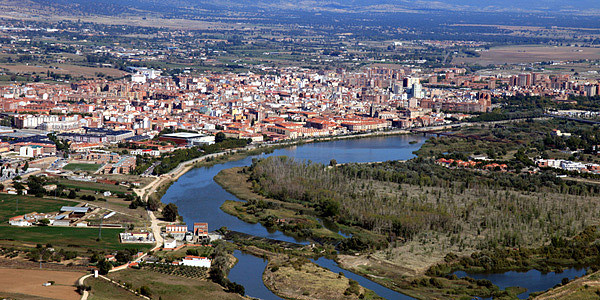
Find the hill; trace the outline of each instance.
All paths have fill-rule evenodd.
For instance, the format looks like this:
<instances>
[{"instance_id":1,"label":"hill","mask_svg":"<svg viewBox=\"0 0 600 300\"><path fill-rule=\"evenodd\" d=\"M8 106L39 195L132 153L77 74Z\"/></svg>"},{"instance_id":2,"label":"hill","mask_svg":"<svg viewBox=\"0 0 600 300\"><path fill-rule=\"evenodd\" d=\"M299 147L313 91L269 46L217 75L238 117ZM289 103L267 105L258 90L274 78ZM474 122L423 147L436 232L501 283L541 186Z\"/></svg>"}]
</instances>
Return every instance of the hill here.
<instances>
[{"instance_id":1,"label":"hill","mask_svg":"<svg viewBox=\"0 0 600 300\"><path fill-rule=\"evenodd\" d=\"M500 2L492 0L355 0L344 1L340 0L302 0L298 1L284 0L218 0L214 1L202 0L170 0L166 1L150 0L28 0L19 1L9 0L3 2L0 6L6 11L17 13L50 14L71 14L80 15L93 14L110 15L133 14L153 14L158 13L172 17L201 15L208 12L245 12L282 11L357 13L368 13L379 12L390 13L401 12L424 13L433 11L444 12L523 13L582 15L600 15L600 6L597 1L589 0L574 0L570 1L552 0L508 0Z\"/></svg>"}]
</instances>

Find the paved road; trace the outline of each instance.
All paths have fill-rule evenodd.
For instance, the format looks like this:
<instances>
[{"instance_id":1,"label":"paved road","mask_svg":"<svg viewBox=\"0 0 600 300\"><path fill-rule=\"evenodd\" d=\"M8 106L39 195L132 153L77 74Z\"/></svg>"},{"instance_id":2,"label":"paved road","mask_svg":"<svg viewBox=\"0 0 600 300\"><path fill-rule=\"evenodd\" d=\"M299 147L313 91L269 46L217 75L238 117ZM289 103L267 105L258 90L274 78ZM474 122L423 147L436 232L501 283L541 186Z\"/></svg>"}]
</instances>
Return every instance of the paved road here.
<instances>
[{"instance_id":1,"label":"paved road","mask_svg":"<svg viewBox=\"0 0 600 300\"><path fill-rule=\"evenodd\" d=\"M77 284L78 286L82 286L84 285L84 281L88 278L94 274L87 274L78 279ZM87 300L88 296L89 296L89 292L87 291L83 291L82 298L81 296L80 300Z\"/></svg>"},{"instance_id":2,"label":"paved road","mask_svg":"<svg viewBox=\"0 0 600 300\"><path fill-rule=\"evenodd\" d=\"M155 162L143 172L142 176L147 176L152 175L152 173L156 166L157 166L162 162L158 161L156 162Z\"/></svg>"}]
</instances>

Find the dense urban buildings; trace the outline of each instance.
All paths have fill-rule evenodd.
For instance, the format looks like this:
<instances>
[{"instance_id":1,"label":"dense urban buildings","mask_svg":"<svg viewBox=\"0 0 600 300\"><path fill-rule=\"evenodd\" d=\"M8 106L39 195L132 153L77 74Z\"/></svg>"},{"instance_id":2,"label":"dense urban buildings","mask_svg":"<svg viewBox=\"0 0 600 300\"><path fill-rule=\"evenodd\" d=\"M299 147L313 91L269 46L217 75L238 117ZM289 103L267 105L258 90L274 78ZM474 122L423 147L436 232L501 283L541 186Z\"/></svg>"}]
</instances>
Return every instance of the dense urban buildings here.
<instances>
[{"instance_id":1,"label":"dense urban buildings","mask_svg":"<svg viewBox=\"0 0 600 300\"><path fill-rule=\"evenodd\" d=\"M213 142L203 136L223 132L230 137L251 139L256 142L324 136L393 128L410 128L444 124L454 114L490 112L493 108L491 98L515 95L546 96L561 100L570 95L594 96L598 83L573 81L567 76L551 76L532 73L509 76L497 76L465 75L464 70L453 68L437 69L432 74L410 68L379 68L367 68L362 72L324 72L295 68L278 69L280 75L234 74L209 74L201 76L189 76L161 77L137 73L147 79L142 82L126 79L115 81L100 80L79 82L69 85L34 83L1 87L4 118L17 128L56 132L58 137L76 145L81 143L104 144L152 138L164 129L193 131L197 133L176 133L164 135L158 140L174 142L177 146L190 146Z\"/></svg>"}]
</instances>

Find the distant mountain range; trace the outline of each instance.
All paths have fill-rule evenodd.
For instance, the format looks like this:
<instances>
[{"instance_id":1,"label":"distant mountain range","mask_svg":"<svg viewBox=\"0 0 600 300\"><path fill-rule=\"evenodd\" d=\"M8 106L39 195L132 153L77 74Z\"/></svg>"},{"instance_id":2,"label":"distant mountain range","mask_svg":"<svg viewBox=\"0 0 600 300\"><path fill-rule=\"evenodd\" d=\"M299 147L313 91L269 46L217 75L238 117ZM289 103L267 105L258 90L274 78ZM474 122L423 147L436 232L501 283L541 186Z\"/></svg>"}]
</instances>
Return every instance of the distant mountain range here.
<instances>
[{"instance_id":1,"label":"distant mountain range","mask_svg":"<svg viewBox=\"0 0 600 300\"><path fill-rule=\"evenodd\" d=\"M160 13L173 15L191 13L195 11L257 11L265 10L272 11L332 12L349 13L389 12L410 12L421 13L429 11L468 12L538 13L549 14L590 15L600 15L600 0L450 0L296 0L149 0L6 0L0 3L0 8L10 8L18 12L28 11L45 12L70 12L74 14L103 14L108 15L124 13L128 14L151 13Z\"/></svg>"},{"instance_id":2,"label":"distant mountain range","mask_svg":"<svg viewBox=\"0 0 600 300\"><path fill-rule=\"evenodd\" d=\"M329 10L333 9L344 10L349 12L372 11L380 11L383 9L388 9L405 11L416 10L436 10L482 12L533 12L556 13L579 13L586 14L591 10L596 12L600 11L600 1L596 0L301 0L297 1L285 0L260 0L256 1L240 0L224 0L220 1L207 1L214 4L220 2L232 6L240 5L246 7L250 6L286 9L311 10L325 9ZM202 0L197 0L189 2L202 2Z\"/></svg>"}]
</instances>

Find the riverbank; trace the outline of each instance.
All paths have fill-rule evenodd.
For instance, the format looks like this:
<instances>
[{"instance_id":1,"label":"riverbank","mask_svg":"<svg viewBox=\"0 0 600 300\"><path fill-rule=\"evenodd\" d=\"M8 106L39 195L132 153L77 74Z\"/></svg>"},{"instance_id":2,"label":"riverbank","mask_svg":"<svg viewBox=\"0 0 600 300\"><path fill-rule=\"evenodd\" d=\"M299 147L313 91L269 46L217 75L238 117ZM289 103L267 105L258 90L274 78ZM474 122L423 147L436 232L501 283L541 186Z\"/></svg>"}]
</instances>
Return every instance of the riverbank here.
<instances>
[{"instance_id":1,"label":"riverbank","mask_svg":"<svg viewBox=\"0 0 600 300\"><path fill-rule=\"evenodd\" d=\"M156 203L162 203L162 198L172 184L189 171L194 169L204 167L208 168L218 164L223 164L228 162L241 160L249 156L272 152L278 149L309 144L341 140L358 139L381 136L387 136L411 134L411 132L406 130L391 130L389 131L381 131L358 134L343 136L337 136L322 138L291 141L275 144L251 145L245 147L241 149L234 149L211 154L180 163L177 167L168 173L157 177L150 183L139 189L134 189L134 191L142 200L147 202L152 201ZM158 225L158 217L151 218L153 221L150 227L156 237L161 232L154 229L160 228ZM449 126L445 126L442 128L433 127L422 129L437 130L442 130ZM150 215L157 213L149 211ZM160 246L157 242L156 247Z\"/></svg>"},{"instance_id":2,"label":"riverbank","mask_svg":"<svg viewBox=\"0 0 600 300\"><path fill-rule=\"evenodd\" d=\"M537 300L557 300L580 299L597 299L600 293L600 272L594 272L594 273L583 276L574 280L572 280L567 283L563 282L558 286L544 293L532 297Z\"/></svg>"},{"instance_id":3,"label":"riverbank","mask_svg":"<svg viewBox=\"0 0 600 300\"><path fill-rule=\"evenodd\" d=\"M262 257L268 259L268 263L263 273L262 279L266 287L275 294L285 299L303 299L307 300L328 299L336 300L349 299L383 299L375 294L374 292L361 286L355 281L347 278L341 274L337 274L312 262L306 256L291 256L284 254L269 251L252 246L242 247L242 251L246 252L258 257Z\"/></svg>"},{"instance_id":4,"label":"riverbank","mask_svg":"<svg viewBox=\"0 0 600 300\"><path fill-rule=\"evenodd\" d=\"M304 205L267 198L253 192L251 184L248 180L248 175L244 171L246 166L221 170L213 179L226 190L245 202L237 201L226 201L221 207L225 212L237 217L246 222L254 223L258 222L269 228L280 230L288 235L297 236L299 231L303 232L305 238L322 242L322 247L331 249L340 241L345 239L338 234L326 228L309 228L318 223L315 216L317 211ZM435 254L423 255L426 266L420 261L418 270L411 264L407 264L410 268L378 258L378 253L365 253L358 255L342 255L338 254L336 260L342 268L360 275L383 286L418 299L444 298L449 295L461 296L478 295L490 295L494 290L484 286L476 285L469 285L468 280L439 278L432 279L424 274L429 267L444 260L444 254ZM346 231L356 235L368 236L374 234L363 229L338 225ZM269 223L267 216L272 216L276 219L284 220L294 225L301 219L302 229L286 224ZM263 255L265 250L276 251L271 244L254 244L260 247L260 251L253 251L258 255ZM272 276L265 276L265 284L269 286L267 280L273 280ZM330 239L332 234L339 237L335 239ZM282 292L274 288L270 289L274 292ZM279 266L276 259L273 265ZM273 260L269 257L269 266ZM272 275L266 270L265 275ZM305 214L313 214L309 218Z\"/></svg>"},{"instance_id":5,"label":"riverbank","mask_svg":"<svg viewBox=\"0 0 600 300\"><path fill-rule=\"evenodd\" d=\"M228 200L221 207L222 210L231 215L235 216L248 223L259 223L268 228L275 230L279 230L290 236L312 240L334 242L343 239L343 236L322 226L317 217L314 209L297 203L293 203L275 200L264 197L253 192L247 177L243 172L244 168L232 168L223 170L214 177L214 180L226 190L245 202Z\"/></svg>"},{"instance_id":6,"label":"riverbank","mask_svg":"<svg viewBox=\"0 0 600 300\"><path fill-rule=\"evenodd\" d=\"M227 227L244 233L286 241L293 241L279 231L267 231L263 226L246 223L235 217L231 217L219 209L227 200L236 200L236 197L226 192L213 179L219 171L229 168L247 166L251 164L251 159L247 158L240 161L221 164L211 168L198 169L178 181L169 191L163 200L166 203L174 202L180 206L186 222L194 222L198 220L207 220L214 228ZM305 145L278 150L272 155L264 156L276 156L283 155L295 158L299 161L313 161L327 164L333 158L342 163L351 162L367 162L371 161L409 159L415 156L410 154L421 146L415 143L412 148L409 142L420 137L415 137L392 138L325 143L323 146ZM430 198L431 203L435 204L436 198L447 197L449 192L476 198L487 197L470 189L462 190L460 185L453 189L447 186L435 187L429 187L430 181L422 181L426 184L423 188L417 183L411 181L408 185L418 185L415 189L410 188L405 184L400 187L392 185L384 190L390 193L404 195L407 191L409 199L419 196ZM458 290L448 288L449 279L438 276L422 276L418 281L408 282L416 286L425 285L424 278L431 289L438 285L447 288L448 294L439 295L443 298L448 295L457 295ZM463 248L475 245L469 240L454 240L453 245ZM379 256L384 257L390 256L395 261L396 253L388 253L385 248L380 250ZM456 281L456 286L474 286L471 281ZM451 238L445 235L434 235L427 237L443 240ZM422 249L433 248L434 244L425 242ZM363 269L368 271L369 266L358 265L358 270ZM490 236L485 234L481 235L475 230L471 230L479 237ZM430 253L415 247L414 252ZM439 178L424 178L424 180L433 179L437 182ZM429 168L438 171L438 167L432 166ZM545 201L545 198L537 198L536 201ZM385 166L395 167L394 163ZM418 243L421 239L417 238L414 242ZM476 295L482 296L486 293L478 293ZM486 287L488 296L491 291ZM488 197L497 197L494 193ZM408 179L415 178L411 174ZM455 253L462 254L453 250L449 250ZM524 201L520 204L532 202ZM404 168L398 165L399 170ZM419 192L414 195L413 191ZM403 262L399 264L404 267ZM466 197L457 197L461 199Z\"/></svg>"},{"instance_id":7,"label":"riverbank","mask_svg":"<svg viewBox=\"0 0 600 300\"><path fill-rule=\"evenodd\" d=\"M243 159L248 156L272 152L273 150L306 144L328 142L339 140L359 139L382 136L406 135L415 133L408 130L398 129L397 130L379 131L365 133L317 138L303 139L272 144L252 145L239 149L234 149L211 154L180 163L177 167L166 174L159 176L151 183L140 189L135 189L137 195L143 199L147 199L149 195L153 195L158 190L167 190L170 185L186 173L195 168L202 167L209 167L216 164ZM418 131L433 131L451 129L453 125L445 125L443 126L427 127L419 128ZM461 123L460 126L471 126L476 123ZM166 184L166 188L160 188ZM155 196L163 197L160 194Z\"/></svg>"},{"instance_id":8,"label":"riverbank","mask_svg":"<svg viewBox=\"0 0 600 300\"><path fill-rule=\"evenodd\" d=\"M423 241L426 236L435 237L436 232L426 232L416 238L404 241L399 240L380 248L370 247L371 243L351 239L343 239L337 248L341 251L360 255L338 255L338 261L341 266L382 285L419 299L444 298L450 295L461 296L499 297L513 298L524 289L504 287L502 291L488 280L477 280L452 276L454 270L498 272L513 270L546 269L561 270L566 266L587 264L588 258L592 258L594 249L588 244L597 239L597 232L593 227L574 241L579 241L576 247L570 247L570 241L553 240L551 255L545 255L544 249L529 248L520 250L498 247L488 251L476 251L450 241L450 246L455 246L458 251L443 247L447 237L438 234L436 249L431 246L434 242ZM381 178L392 178L394 174L374 172L382 169L395 170L401 174L407 174L423 168L439 172L449 180L454 180L456 173L427 162L410 161L405 163L387 163L371 165L349 165L347 170L327 171L323 174L323 165L309 165L301 163L287 163L289 159L278 157L270 157L256 162L250 167L242 167L220 171L214 180L236 196L249 202L227 201L222 207L231 214L248 221L259 222L267 227L292 233L301 232L314 239L309 228L287 227L286 218L299 218L310 212L317 216L324 216L321 201L310 201L311 191L320 191L328 186L332 187L328 195L336 193L346 196L343 191L362 186L373 192L357 191L369 196L366 203L378 203L375 192L379 191L389 198L398 195L422 203L430 203L426 197L431 197L431 203L453 194L464 201L477 200L490 191L483 192L470 189L448 191L444 186L420 185L411 181L401 184L382 180L377 183L374 179L363 181L356 179L356 172L367 174L381 174ZM338 190L333 183L352 179L352 184ZM502 193L514 197L521 196L516 190ZM573 249L577 249L578 260L571 259ZM415 213L424 212L422 206L416 206ZM269 223L269 216L273 216L279 223ZM261 195L273 195L278 199L268 199ZM354 204L361 200L350 196L346 199L354 199ZM412 207L408 202L403 209L407 210ZM470 173L466 175L484 176L479 173ZM523 194L524 199L529 199L530 194ZM412 263L418 259L421 267ZM368 206L375 212L379 208ZM262 194L254 193L256 187ZM428 207L426 212L436 211ZM347 178L340 174L351 174ZM289 173L298 177L288 177ZM344 220L338 217L331 220ZM290 194L290 190L299 192ZM481 235L477 230L473 234ZM532 286L533 291L540 291ZM555 195L547 194L547 198Z\"/></svg>"},{"instance_id":9,"label":"riverbank","mask_svg":"<svg viewBox=\"0 0 600 300\"><path fill-rule=\"evenodd\" d=\"M278 149L306 144L336 141L341 140L348 140L399 135L424 134L438 131L451 130L457 128L479 126L484 124L491 125L510 123L520 121L520 119L509 120L490 122L465 122L461 123L408 129L396 129L384 131L378 131L337 136L304 139L274 143L268 143L260 145L250 145L240 149L234 149L211 154L180 163L177 167L168 173L156 178L153 182L141 189L136 189L136 194L145 199L159 189L161 185L170 184L192 169L199 167L208 167L215 164L238 160L248 156L271 152L276 149ZM221 158L224 155L233 155L226 159ZM163 197L160 194L155 196ZM544 119L545 118L539 118L535 120ZM168 185L164 190L168 190Z\"/></svg>"}]
</instances>

